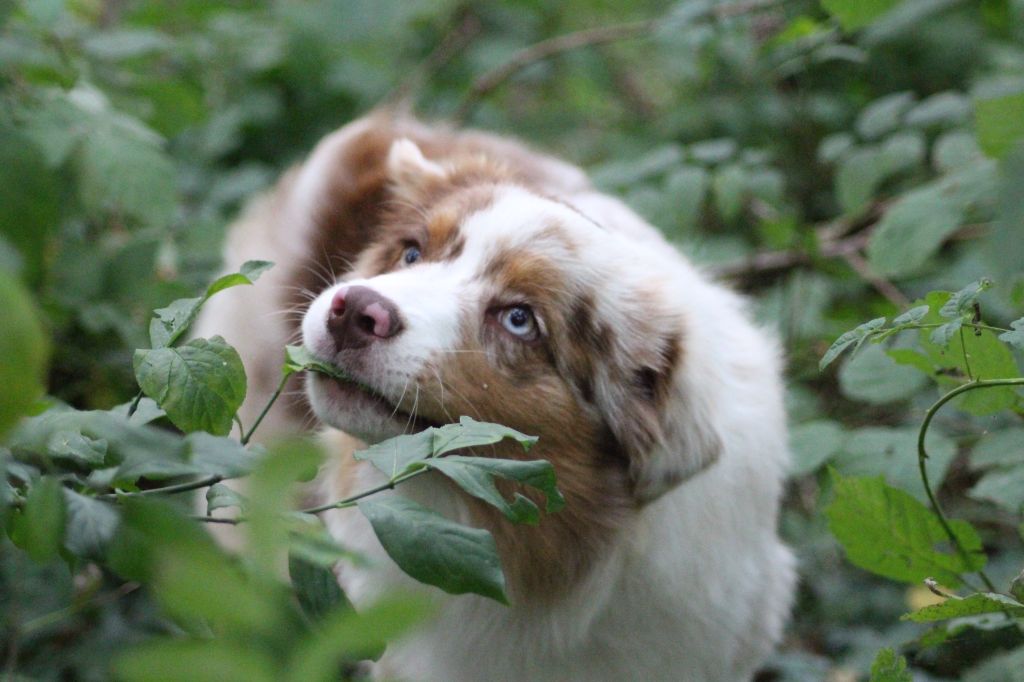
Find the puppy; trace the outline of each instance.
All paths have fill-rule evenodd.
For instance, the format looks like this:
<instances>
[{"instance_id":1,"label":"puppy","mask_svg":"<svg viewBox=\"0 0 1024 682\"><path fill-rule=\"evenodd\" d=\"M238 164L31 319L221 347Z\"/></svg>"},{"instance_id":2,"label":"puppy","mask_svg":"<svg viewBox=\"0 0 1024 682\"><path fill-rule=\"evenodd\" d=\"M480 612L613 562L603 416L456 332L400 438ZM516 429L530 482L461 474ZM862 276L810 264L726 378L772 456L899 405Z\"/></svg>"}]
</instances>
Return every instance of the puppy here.
<instances>
[{"instance_id":1,"label":"puppy","mask_svg":"<svg viewBox=\"0 0 1024 682\"><path fill-rule=\"evenodd\" d=\"M278 263L259 286L235 289L211 301L199 323L199 334L221 333L241 352L251 383L242 419L249 424L277 382L283 346L297 330L297 321L271 314L280 309L302 312L301 339L320 359L340 366L373 392L316 374L307 381L308 404L326 431L335 458L322 476L327 497L338 499L383 482L376 470L350 456L361 445L469 415L540 437L528 456L552 462L567 506L535 527L513 526L493 510L438 479L420 477L395 491L457 520L487 529L494 535L509 586L510 608L476 596L452 596L415 583L388 560L364 518L354 510L333 511L325 521L339 541L380 560L374 568L339 567L340 582L358 606L398 588L426 590L438 604L438 616L412 636L390 646L375 672L382 678L441 682L519 680L673 680L734 682L749 679L778 641L789 612L795 576L793 556L775 531L788 452L778 349L774 339L752 325L742 298L707 279L627 206L594 190L581 170L501 137L434 126L379 112L328 135L273 191L253 201L229 235L225 254L229 268L256 257ZM275 408L263 435L301 426L303 404ZM499 446L497 456L523 457Z\"/></svg>"}]
</instances>

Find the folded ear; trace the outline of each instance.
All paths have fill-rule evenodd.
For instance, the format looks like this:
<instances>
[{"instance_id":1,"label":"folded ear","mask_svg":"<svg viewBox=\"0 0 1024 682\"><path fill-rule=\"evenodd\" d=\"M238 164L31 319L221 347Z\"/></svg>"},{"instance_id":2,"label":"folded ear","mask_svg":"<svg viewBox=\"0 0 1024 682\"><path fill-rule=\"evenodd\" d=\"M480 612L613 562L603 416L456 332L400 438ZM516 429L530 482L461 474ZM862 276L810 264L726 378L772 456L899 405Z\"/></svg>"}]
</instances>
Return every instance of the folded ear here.
<instances>
[{"instance_id":1,"label":"folded ear","mask_svg":"<svg viewBox=\"0 0 1024 682\"><path fill-rule=\"evenodd\" d=\"M421 200L433 187L446 178L446 171L441 165L426 158L416 143L407 138L400 138L393 142L389 151L387 161L387 171L393 190L398 197L415 203Z\"/></svg>"},{"instance_id":2,"label":"folded ear","mask_svg":"<svg viewBox=\"0 0 1024 682\"><path fill-rule=\"evenodd\" d=\"M714 463L719 456L722 444L712 418L711 407L702 393L706 394L706 388L689 379L681 331L645 335L640 341L645 347L624 357L624 365L613 370L613 387L606 384L604 409L606 422L627 459L633 494L639 503L648 503Z\"/></svg>"}]
</instances>

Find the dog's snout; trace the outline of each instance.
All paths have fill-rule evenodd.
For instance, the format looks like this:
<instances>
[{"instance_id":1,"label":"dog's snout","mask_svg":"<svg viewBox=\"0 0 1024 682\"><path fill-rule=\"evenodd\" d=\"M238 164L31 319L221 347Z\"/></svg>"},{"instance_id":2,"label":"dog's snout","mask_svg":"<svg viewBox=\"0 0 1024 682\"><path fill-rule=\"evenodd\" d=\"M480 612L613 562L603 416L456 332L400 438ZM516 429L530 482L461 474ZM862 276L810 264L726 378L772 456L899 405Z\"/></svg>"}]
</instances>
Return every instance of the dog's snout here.
<instances>
[{"instance_id":1,"label":"dog's snout","mask_svg":"<svg viewBox=\"0 0 1024 682\"><path fill-rule=\"evenodd\" d=\"M368 287L360 286L341 287L333 297L327 321L327 327L334 341L336 348L340 350L363 347L376 341L393 337L402 331L403 326L397 306L390 300L378 292Z\"/></svg>"}]
</instances>

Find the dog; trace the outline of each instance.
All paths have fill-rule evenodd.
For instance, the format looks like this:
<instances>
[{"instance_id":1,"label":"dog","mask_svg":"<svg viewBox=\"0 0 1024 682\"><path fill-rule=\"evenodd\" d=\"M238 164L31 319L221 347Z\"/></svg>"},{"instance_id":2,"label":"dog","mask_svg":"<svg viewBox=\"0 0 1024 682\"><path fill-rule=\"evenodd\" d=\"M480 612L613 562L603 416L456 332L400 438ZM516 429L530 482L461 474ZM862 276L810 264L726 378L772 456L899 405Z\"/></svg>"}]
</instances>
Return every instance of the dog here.
<instances>
[{"instance_id":1,"label":"dog","mask_svg":"<svg viewBox=\"0 0 1024 682\"><path fill-rule=\"evenodd\" d=\"M789 614L795 579L795 560L775 530L788 455L779 348L772 336L751 323L744 299L705 276L623 203L595 190L580 169L501 136L423 123L401 115L378 111L329 135L271 191L253 200L228 235L225 256L230 269L249 259L270 259L278 264L256 287L237 288L211 300L197 326L200 334L220 333L241 352L251 387L241 418L249 424L279 381L282 348L297 331L314 355L354 376L363 387L317 375L309 377L305 394L332 453L321 480L328 499L341 499L385 480L368 463L353 459L352 451L390 437L469 416L540 437L528 456L551 461L567 505L533 527L512 525L497 512L440 480L424 475L394 490L458 521L488 529L495 539L508 583L510 607L473 595L452 596L416 583L389 561L366 520L354 510L328 512L325 522L338 541L377 560L374 567L340 566L338 578L357 608L399 588L424 590L437 604L436 618L410 636L391 645L374 667L379 678L420 681L679 680L698 682L749 680L777 644ZM266 435L301 427L305 404L277 406L261 429ZM301 315L301 320L273 315L281 309ZM524 457L498 445L499 457Z\"/></svg>"}]
</instances>

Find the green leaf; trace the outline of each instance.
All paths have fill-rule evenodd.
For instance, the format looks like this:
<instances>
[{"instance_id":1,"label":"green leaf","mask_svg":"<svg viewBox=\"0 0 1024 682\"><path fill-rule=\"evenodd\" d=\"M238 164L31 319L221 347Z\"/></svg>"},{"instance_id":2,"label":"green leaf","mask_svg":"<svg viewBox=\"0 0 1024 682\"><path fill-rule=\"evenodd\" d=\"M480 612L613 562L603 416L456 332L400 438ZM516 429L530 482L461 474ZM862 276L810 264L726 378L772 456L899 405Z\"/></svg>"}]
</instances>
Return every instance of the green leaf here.
<instances>
[{"instance_id":1,"label":"green leaf","mask_svg":"<svg viewBox=\"0 0 1024 682\"><path fill-rule=\"evenodd\" d=\"M1016 466L989 470L982 477L969 491L968 495L974 499L990 501L1011 514L1020 514L1024 508L1024 464Z\"/></svg>"},{"instance_id":2,"label":"green leaf","mask_svg":"<svg viewBox=\"0 0 1024 682\"><path fill-rule=\"evenodd\" d=\"M177 203L177 175L174 165L157 144L120 125L104 125L96 128L83 138L79 168L79 192L83 203L90 212L101 216L108 213L125 214L153 227L166 227L173 219Z\"/></svg>"},{"instance_id":3,"label":"green leaf","mask_svg":"<svg viewBox=\"0 0 1024 682\"><path fill-rule=\"evenodd\" d=\"M985 434L975 445L970 456L970 463L972 468L977 469L999 466L1007 466L1024 465L1024 427L1012 427Z\"/></svg>"},{"instance_id":4,"label":"green leaf","mask_svg":"<svg viewBox=\"0 0 1024 682\"><path fill-rule=\"evenodd\" d=\"M35 561L42 563L56 557L64 536L66 512L62 492L62 487L57 479L49 476L44 476L29 490L22 513L16 518L17 526L15 533L18 543Z\"/></svg>"},{"instance_id":5,"label":"green leaf","mask_svg":"<svg viewBox=\"0 0 1024 682\"><path fill-rule=\"evenodd\" d=\"M94 439L84 435L78 430L56 431L50 438L47 444L47 452L50 457L60 460L65 460L90 467L100 467L104 462L108 447L107 441L103 439Z\"/></svg>"},{"instance_id":6,"label":"green leaf","mask_svg":"<svg viewBox=\"0 0 1024 682\"><path fill-rule=\"evenodd\" d=\"M939 347L944 348L948 347L952 340L962 327L964 320L961 318L957 318L934 329L930 334L929 338L932 343Z\"/></svg>"},{"instance_id":7,"label":"green leaf","mask_svg":"<svg viewBox=\"0 0 1024 682\"><path fill-rule=\"evenodd\" d=\"M306 560L302 557L289 552L288 561L289 576L298 601L304 613L314 622L320 621L336 609L352 610L352 606L339 586L337 578L330 568Z\"/></svg>"},{"instance_id":8,"label":"green leaf","mask_svg":"<svg viewBox=\"0 0 1024 682\"><path fill-rule=\"evenodd\" d=\"M392 595L374 604L359 614L348 610L337 610L320 622L319 627L293 648L286 675L282 678L287 682L336 681L342 662L379 657L387 643L407 632L414 626L425 620L431 610L424 598L411 595Z\"/></svg>"},{"instance_id":9,"label":"green leaf","mask_svg":"<svg viewBox=\"0 0 1024 682\"><path fill-rule=\"evenodd\" d=\"M975 100L975 122L979 146L990 157L999 158L1006 155L1013 146L1024 137L1024 91L1007 95Z\"/></svg>"},{"instance_id":10,"label":"green leaf","mask_svg":"<svg viewBox=\"0 0 1024 682\"><path fill-rule=\"evenodd\" d=\"M858 117L855 126L858 133L862 138L869 139L877 138L896 129L900 124L903 115L914 103L915 97L912 92L900 92L887 95L876 100L865 107Z\"/></svg>"},{"instance_id":11,"label":"green leaf","mask_svg":"<svg viewBox=\"0 0 1024 682\"><path fill-rule=\"evenodd\" d=\"M46 165L45 158L37 145L20 133L0 127L0 207L0 236L19 252L25 266L25 279L31 283L37 283L43 273L45 259L51 236L57 226L60 215L60 186L54 174ZM6 328L9 318L21 324L15 330L26 324L24 320L31 306L24 301L19 301L15 318L8 317L7 301L27 296L9 282L7 273L0 273L0 300L4 305Z\"/></svg>"},{"instance_id":12,"label":"green leaf","mask_svg":"<svg viewBox=\"0 0 1024 682\"><path fill-rule=\"evenodd\" d=\"M197 682L273 682L279 678L275 664L267 652L246 644L225 639L199 640L178 640L164 639L142 643L117 657L114 666L117 678L126 682L176 682L182 679L183 672L187 671L188 679Z\"/></svg>"},{"instance_id":13,"label":"green leaf","mask_svg":"<svg viewBox=\"0 0 1024 682\"><path fill-rule=\"evenodd\" d=\"M1020 350L1024 350L1024 318L1019 319L1011 322L1011 331L1001 333L998 337L1000 340Z\"/></svg>"},{"instance_id":14,"label":"green leaf","mask_svg":"<svg viewBox=\"0 0 1024 682\"><path fill-rule=\"evenodd\" d=\"M821 0L822 7L837 19L845 30L850 31L866 26L900 3L901 0Z\"/></svg>"},{"instance_id":15,"label":"green leaf","mask_svg":"<svg viewBox=\"0 0 1024 682\"><path fill-rule=\"evenodd\" d=\"M152 348L156 349L170 346L187 330L198 314L204 300L202 297L179 299L165 307L154 310L154 317L150 320L149 331Z\"/></svg>"},{"instance_id":16,"label":"green leaf","mask_svg":"<svg viewBox=\"0 0 1024 682\"><path fill-rule=\"evenodd\" d=\"M911 308L893 319L893 326L909 325L917 323L929 313L929 305L922 305Z\"/></svg>"},{"instance_id":17,"label":"green leaf","mask_svg":"<svg viewBox=\"0 0 1024 682\"><path fill-rule=\"evenodd\" d=\"M243 513L245 512L246 499L242 494L230 487L222 483L218 483L209 487L206 492L205 497L207 503L206 514L211 515L214 510L218 509L236 507Z\"/></svg>"},{"instance_id":18,"label":"green leaf","mask_svg":"<svg viewBox=\"0 0 1024 682\"><path fill-rule=\"evenodd\" d=\"M527 435L513 429L497 424L477 421L467 416L461 416L458 424L449 424L433 430L433 436L432 447L434 456L440 456L453 451L472 447L495 444L507 438L514 440L522 446L524 451L528 451L537 441L537 437Z\"/></svg>"},{"instance_id":19,"label":"green leaf","mask_svg":"<svg viewBox=\"0 0 1024 682\"><path fill-rule=\"evenodd\" d=\"M969 119L972 112L972 104L968 97L956 91L947 91L934 94L926 98L907 112L904 120L907 125L924 128L954 125L964 123Z\"/></svg>"},{"instance_id":20,"label":"green leaf","mask_svg":"<svg viewBox=\"0 0 1024 682\"><path fill-rule=\"evenodd\" d=\"M793 455L793 461L790 468L790 476L802 476L817 470L834 455L840 451L846 436L842 427L837 421L819 420L796 425L790 429L790 445Z\"/></svg>"},{"instance_id":21,"label":"green leaf","mask_svg":"<svg viewBox=\"0 0 1024 682\"><path fill-rule=\"evenodd\" d=\"M102 559L106 549L118 528L120 518L118 513L112 505L80 494L65 488L63 492L67 513L67 521L64 542L64 546L71 552L80 557L91 559Z\"/></svg>"},{"instance_id":22,"label":"green leaf","mask_svg":"<svg viewBox=\"0 0 1024 682\"><path fill-rule=\"evenodd\" d=\"M867 251L869 263L878 273L889 276L904 276L916 273L938 250L948 236L958 229L963 221L963 206L934 184L922 186L903 195L898 202L886 211L869 240Z\"/></svg>"},{"instance_id":23,"label":"green leaf","mask_svg":"<svg viewBox=\"0 0 1024 682\"><path fill-rule=\"evenodd\" d=\"M167 412L168 418L179 428L186 432L203 430L218 435L225 435L231 431L233 418L245 397L246 389L245 371L238 353L220 337L216 336L210 339L195 339L178 348L139 349L135 352L134 361L135 373L141 389Z\"/></svg>"},{"instance_id":24,"label":"green leaf","mask_svg":"<svg viewBox=\"0 0 1024 682\"><path fill-rule=\"evenodd\" d=\"M214 281L206 290L204 300L208 299L217 293L226 289L241 285L250 285L255 283L262 274L273 267L274 263L269 261L253 260L244 262L238 272L225 275Z\"/></svg>"},{"instance_id":25,"label":"green leaf","mask_svg":"<svg viewBox=\"0 0 1024 682\"><path fill-rule=\"evenodd\" d=\"M525 523L533 525L539 522L539 511L535 503L519 493L515 493L511 503L499 492L494 482L495 477L512 480L540 490L546 496L546 513L553 513L564 507L564 500L556 486L555 472L551 464L545 460L522 461L459 456L453 456L428 459L424 464L448 477L466 492L496 507L510 520L516 523Z\"/></svg>"},{"instance_id":26,"label":"green leaf","mask_svg":"<svg viewBox=\"0 0 1024 682\"><path fill-rule=\"evenodd\" d=\"M429 428L416 434L398 436L381 442L355 453L355 459L362 461L369 461L379 470L391 479L405 472L414 463L434 456L434 428Z\"/></svg>"},{"instance_id":27,"label":"green leaf","mask_svg":"<svg viewBox=\"0 0 1024 682\"><path fill-rule=\"evenodd\" d=\"M928 606L911 613L903 615L901 619L917 622L931 622L969 616L992 613L1008 613L1015 616L1024 616L1024 605L1012 598L1005 595L994 593L976 593L964 598L950 598L939 604Z\"/></svg>"},{"instance_id":28,"label":"green leaf","mask_svg":"<svg viewBox=\"0 0 1024 682\"><path fill-rule=\"evenodd\" d=\"M992 287L992 280L982 278L968 285L952 295L946 303L939 310L940 315L947 318L951 318L971 314L973 310L973 305L981 294Z\"/></svg>"},{"instance_id":29,"label":"green leaf","mask_svg":"<svg viewBox=\"0 0 1024 682\"><path fill-rule=\"evenodd\" d=\"M3 321L0 327L0 380L0 439L25 415L29 413L34 403L43 395L49 349L49 342L40 325L29 294L20 284L5 272L0 271L0 308L3 312ZM6 211L5 206L0 215Z\"/></svg>"},{"instance_id":30,"label":"green leaf","mask_svg":"<svg viewBox=\"0 0 1024 682\"><path fill-rule=\"evenodd\" d=\"M848 348L854 344L859 345L875 331L884 326L887 318L881 317L869 321L860 325L852 330L846 332L837 338L826 352L819 363L819 370L823 370Z\"/></svg>"},{"instance_id":31,"label":"green leaf","mask_svg":"<svg viewBox=\"0 0 1024 682\"><path fill-rule=\"evenodd\" d=\"M696 227L702 212L710 183L710 176L704 168L697 166L685 166L670 174L665 181L665 195L671 203L673 213L677 222L678 227L683 233L687 233Z\"/></svg>"},{"instance_id":32,"label":"green leaf","mask_svg":"<svg viewBox=\"0 0 1024 682\"><path fill-rule=\"evenodd\" d=\"M856 429L849 433L840 452L832 458L835 468L845 475L869 476L883 475L888 483L910 493L923 502L927 499L920 477L917 448L918 428L914 426L902 427L868 426ZM925 464L931 485L936 488L942 483L957 452L956 443L936 430L930 430L925 443L929 456Z\"/></svg>"},{"instance_id":33,"label":"green leaf","mask_svg":"<svg viewBox=\"0 0 1024 682\"><path fill-rule=\"evenodd\" d=\"M914 368L902 366L889 357L880 345L872 345L848 360L839 372L839 383L843 396L873 404L884 404L910 398L928 383L929 379Z\"/></svg>"},{"instance_id":34,"label":"green leaf","mask_svg":"<svg viewBox=\"0 0 1024 682\"><path fill-rule=\"evenodd\" d=\"M349 381L353 380L342 370L336 366L317 360L305 346L286 345L286 358L283 370L286 375L301 371L313 371L342 380Z\"/></svg>"},{"instance_id":35,"label":"green leaf","mask_svg":"<svg viewBox=\"0 0 1024 682\"><path fill-rule=\"evenodd\" d=\"M494 541L489 532L454 523L410 500L397 496L361 500L357 506L370 522L382 546L401 569L416 580L438 587L452 594L475 593L506 604L505 581Z\"/></svg>"},{"instance_id":36,"label":"green leaf","mask_svg":"<svg viewBox=\"0 0 1024 682\"><path fill-rule=\"evenodd\" d=\"M980 539L971 525L963 521L953 520L949 524L967 553L964 558L949 544L949 539L935 515L920 502L904 491L887 486L881 478L846 478L834 472L835 498L826 510L831 531L842 545L850 562L861 568L894 580L914 584L931 577L943 584L954 587L962 584L961 575L981 569L986 561Z\"/></svg>"},{"instance_id":37,"label":"green leaf","mask_svg":"<svg viewBox=\"0 0 1024 682\"><path fill-rule=\"evenodd\" d=\"M870 682L913 682L913 676L907 668L907 663L904 657L898 655L890 648L885 648L878 653L871 666Z\"/></svg>"},{"instance_id":38,"label":"green leaf","mask_svg":"<svg viewBox=\"0 0 1024 682\"><path fill-rule=\"evenodd\" d=\"M727 222L732 222L739 216L744 207L747 196L747 173L742 165L734 163L725 165L716 170L712 179L712 199L717 212Z\"/></svg>"},{"instance_id":39,"label":"green leaf","mask_svg":"<svg viewBox=\"0 0 1024 682\"><path fill-rule=\"evenodd\" d=\"M855 214L865 208L874 195L878 186L888 173L881 152L875 147L863 147L855 149L842 157L836 170L835 181L836 197L843 212L847 214Z\"/></svg>"},{"instance_id":40,"label":"green leaf","mask_svg":"<svg viewBox=\"0 0 1024 682\"><path fill-rule=\"evenodd\" d=\"M982 663L965 672L961 678L961 682L1020 682L1020 672L1024 667L1024 647L1019 646L1008 652L991 656ZM1005 624L1005 620L1000 622Z\"/></svg>"},{"instance_id":41,"label":"green leaf","mask_svg":"<svg viewBox=\"0 0 1024 682\"><path fill-rule=\"evenodd\" d=\"M937 139L933 146L932 161L937 169L944 172L949 172L959 169L969 167L984 158L973 135L969 132L964 130L954 130L943 134Z\"/></svg>"},{"instance_id":42,"label":"green leaf","mask_svg":"<svg viewBox=\"0 0 1024 682\"><path fill-rule=\"evenodd\" d=\"M327 530L318 517L304 514L294 514L290 517L292 522L289 527L289 554L310 563L326 568L332 568L342 559L354 565L361 566L369 566L371 561L361 554L339 544Z\"/></svg>"}]
</instances>

